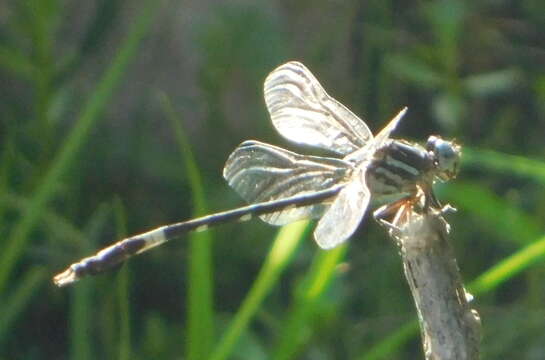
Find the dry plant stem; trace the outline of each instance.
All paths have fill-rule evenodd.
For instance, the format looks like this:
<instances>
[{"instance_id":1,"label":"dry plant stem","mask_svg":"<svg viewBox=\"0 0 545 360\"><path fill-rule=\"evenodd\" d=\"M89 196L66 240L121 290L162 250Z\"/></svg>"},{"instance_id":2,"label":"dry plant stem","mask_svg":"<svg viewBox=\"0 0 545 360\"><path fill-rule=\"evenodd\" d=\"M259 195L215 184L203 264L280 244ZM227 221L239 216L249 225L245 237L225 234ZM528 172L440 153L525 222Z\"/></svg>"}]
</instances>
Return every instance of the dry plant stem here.
<instances>
[{"instance_id":1,"label":"dry plant stem","mask_svg":"<svg viewBox=\"0 0 545 360\"><path fill-rule=\"evenodd\" d=\"M478 313L470 307L469 301L471 297L464 289L456 260L448 240L448 225L442 216L442 212L431 209L426 214L412 214L402 227L389 231L400 247L405 274L416 305L426 360L474 360L479 358L480 332L480 319Z\"/></svg>"}]
</instances>

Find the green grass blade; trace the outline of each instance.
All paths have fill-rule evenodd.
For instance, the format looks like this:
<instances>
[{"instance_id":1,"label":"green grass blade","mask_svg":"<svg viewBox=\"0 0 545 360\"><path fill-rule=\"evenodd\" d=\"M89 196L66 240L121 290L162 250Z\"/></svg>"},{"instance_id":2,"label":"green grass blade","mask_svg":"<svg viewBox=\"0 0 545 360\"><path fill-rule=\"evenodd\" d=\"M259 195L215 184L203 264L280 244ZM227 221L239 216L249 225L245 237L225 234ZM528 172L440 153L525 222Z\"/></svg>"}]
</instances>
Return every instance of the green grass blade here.
<instances>
[{"instance_id":1,"label":"green grass blade","mask_svg":"<svg viewBox=\"0 0 545 360\"><path fill-rule=\"evenodd\" d=\"M444 188L444 194L450 199L455 199L456 207L463 212L480 219L487 230L493 232L503 239L508 239L512 242L520 245L524 245L529 243L540 236L541 232L541 227L536 220L497 195L488 188L477 183L458 181Z\"/></svg>"},{"instance_id":2,"label":"green grass blade","mask_svg":"<svg viewBox=\"0 0 545 360\"><path fill-rule=\"evenodd\" d=\"M209 230L204 232L194 232L189 236L188 275L187 336L185 353L188 360L202 360L207 359L214 340L213 280L212 247L212 234ZM206 214L208 210L205 201L205 194L200 173L190 145L181 125L180 116L175 112L169 99L166 95L162 94L160 98L162 106L173 127L175 137L184 161L185 169L190 184L194 207L193 212L195 216Z\"/></svg>"},{"instance_id":3,"label":"green grass blade","mask_svg":"<svg viewBox=\"0 0 545 360\"><path fill-rule=\"evenodd\" d=\"M347 245L343 245L329 251L321 251L316 254L313 264L309 270L303 283L303 289L297 293L293 308L290 312L284 325L280 331L281 336L277 344L275 354L271 359L281 360L294 359L302 347L308 341L312 334L308 329L308 325L314 317L318 315L318 305L323 295L327 290L336 272L337 266L344 256L347 249Z\"/></svg>"},{"instance_id":4,"label":"green grass blade","mask_svg":"<svg viewBox=\"0 0 545 360\"><path fill-rule=\"evenodd\" d=\"M73 128L60 148L43 180L33 193L30 206L27 212L16 224L13 229L10 238L5 242L0 262L0 294L4 289L14 266L21 256L28 240L30 233L42 215L47 204L52 198L62 177L74 162L80 150L84 145L92 130L100 119L100 114L113 96L116 86L120 83L122 76L126 71L129 63L135 56L140 43L150 26L157 3L151 1L133 25L125 42L118 52L112 63L100 81L82 110Z\"/></svg>"},{"instance_id":5,"label":"green grass blade","mask_svg":"<svg viewBox=\"0 0 545 360\"><path fill-rule=\"evenodd\" d=\"M266 296L277 283L280 275L290 261L298 246L304 237L305 231L308 225L308 221L301 221L286 226L281 229L276 237L263 266L242 304L229 326L212 353L210 360L221 360L228 359L244 331L255 314Z\"/></svg>"},{"instance_id":6,"label":"green grass blade","mask_svg":"<svg viewBox=\"0 0 545 360\"><path fill-rule=\"evenodd\" d=\"M123 1L117 0L100 0L95 3L94 11L82 36L77 50L67 54L60 62L58 67L59 71L55 75L54 82L58 84L62 83L71 77L72 74L83 67L86 61L92 60L92 54L98 51L100 47L104 45L104 41L120 21L120 12Z\"/></svg>"},{"instance_id":7,"label":"green grass blade","mask_svg":"<svg viewBox=\"0 0 545 360\"><path fill-rule=\"evenodd\" d=\"M545 235L543 237L519 250L519 251L503 260L471 282L468 288L470 292L477 294L483 293L491 290L503 283L545 257Z\"/></svg>"},{"instance_id":8,"label":"green grass blade","mask_svg":"<svg viewBox=\"0 0 545 360\"><path fill-rule=\"evenodd\" d=\"M95 309L94 299L94 295L103 292L97 290L97 278L91 277L84 281L80 282L77 286L60 291L70 291L73 299L70 303L70 315L69 319L70 333L70 353L68 358L76 360L91 360L97 358L96 349L97 338L88 335L92 334L95 325L93 313L90 309ZM84 233L87 240L80 243L82 253L89 254L95 247L94 241L90 241L98 238L100 230L104 228L105 223L111 218L111 210L109 206L101 205L90 218L84 229Z\"/></svg>"},{"instance_id":9,"label":"green grass blade","mask_svg":"<svg viewBox=\"0 0 545 360\"><path fill-rule=\"evenodd\" d=\"M44 268L38 267L34 267L25 273L19 281L17 285L8 297L6 293L2 298L2 307L0 319L0 345L10 336L6 336L6 332L11 329L11 326L18 317L18 316L23 314L23 310L27 305L40 286L42 285L47 274Z\"/></svg>"},{"instance_id":10,"label":"green grass blade","mask_svg":"<svg viewBox=\"0 0 545 360\"><path fill-rule=\"evenodd\" d=\"M52 209L48 209L42 213L42 222L43 226L51 235L50 236L61 241L61 240L72 246L76 243L80 243L86 240L85 235L66 218L56 213ZM7 208L15 210L19 213L25 213L30 205L30 201L23 197L6 191L0 194L0 203Z\"/></svg>"},{"instance_id":11,"label":"green grass blade","mask_svg":"<svg viewBox=\"0 0 545 360\"><path fill-rule=\"evenodd\" d=\"M477 166L480 168L484 167L501 173L512 174L530 178L545 184L545 162L515 155L506 154L490 150L480 150L463 147L463 157L464 165Z\"/></svg>"},{"instance_id":12,"label":"green grass blade","mask_svg":"<svg viewBox=\"0 0 545 360\"><path fill-rule=\"evenodd\" d=\"M31 75L35 70L34 66L31 61L16 49L12 49L2 45L0 45L0 67L20 76L26 80L30 79L32 75Z\"/></svg>"},{"instance_id":13,"label":"green grass blade","mask_svg":"<svg viewBox=\"0 0 545 360\"><path fill-rule=\"evenodd\" d=\"M91 360L95 358L93 350L93 342L88 335L92 332L93 317L92 313L88 310L93 308L93 296L96 279L93 278L88 281L83 282L73 289L71 302L70 311L70 358L77 360Z\"/></svg>"},{"instance_id":14,"label":"green grass blade","mask_svg":"<svg viewBox=\"0 0 545 360\"><path fill-rule=\"evenodd\" d=\"M403 325L390 335L370 349L366 350L362 356L357 359L362 360L375 360L390 359L393 352L402 347L405 343L413 338L418 332L419 329L417 320L412 320Z\"/></svg>"},{"instance_id":15,"label":"green grass blade","mask_svg":"<svg viewBox=\"0 0 545 360\"><path fill-rule=\"evenodd\" d=\"M116 288L117 292L116 294L119 310L119 327L118 355L117 359L122 360L126 360L131 359L131 332L130 305L129 300L130 296L129 289L129 281L130 271L128 264L125 264L116 276ZM126 213L121 201L116 197L113 208L116 221L117 234L117 238L122 239L127 236L127 228Z\"/></svg>"}]
</instances>

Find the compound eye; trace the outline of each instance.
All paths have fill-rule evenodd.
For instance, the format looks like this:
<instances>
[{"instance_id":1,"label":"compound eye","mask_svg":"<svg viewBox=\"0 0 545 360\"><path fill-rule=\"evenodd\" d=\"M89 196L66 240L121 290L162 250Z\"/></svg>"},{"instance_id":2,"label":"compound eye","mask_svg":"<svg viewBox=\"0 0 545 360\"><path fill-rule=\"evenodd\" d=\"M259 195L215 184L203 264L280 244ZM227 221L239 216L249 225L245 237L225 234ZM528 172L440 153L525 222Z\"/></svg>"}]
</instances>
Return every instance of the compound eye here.
<instances>
[{"instance_id":1,"label":"compound eye","mask_svg":"<svg viewBox=\"0 0 545 360\"><path fill-rule=\"evenodd\" d=\"M453 178L457 175L459 165L460 155L461 154L459 145L454 142L446 141L437 136L430 136L427 141L426 148L428 152L430 152L434 160L434 164L436 167L436 176L443 181L446 181Z\"/></svg>"},{"instance_id":2,"label":"compound eye","mask_svg":"<svg viewBox=\"0 0 545 360\"><path fill-rule=\"evenodd\" d=\"M449 142L442 141L435 143L436 147L435 151L437 158L438 165L440 173L440 177L446 180L455 177L458 171L459 159L459 148L455 145Z\"/></svg>"},{"instance_id":3,"label":"compound eye","mask_svg":"<svg viewBox=\"0 0 545 360\"><path fill-rule=\"evenodd\" d=\"M444 142L437 143L436 145L436 149L435 149L438 155L439 159L446 163L452 161L456 156L455 152L452 146L448 143L443 141Z\"/></svg>"}]
</instances>

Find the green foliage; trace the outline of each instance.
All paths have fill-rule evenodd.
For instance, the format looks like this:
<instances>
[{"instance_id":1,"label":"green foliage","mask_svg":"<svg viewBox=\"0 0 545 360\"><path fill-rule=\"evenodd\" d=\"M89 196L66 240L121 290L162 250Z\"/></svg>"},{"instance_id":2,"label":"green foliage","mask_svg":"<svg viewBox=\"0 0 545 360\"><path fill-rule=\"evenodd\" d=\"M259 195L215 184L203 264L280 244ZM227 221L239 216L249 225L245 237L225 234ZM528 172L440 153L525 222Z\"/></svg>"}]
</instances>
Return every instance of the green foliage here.
<instances>
[{"instance_id":1,"label":"green foliage","mask_svg":"<svg viewBox=\"0 0 545 360\"><path fill-rule=\"evenodd\" d=\"M217 360L221 360L229 358L240 337L247 328L252 317L254 317L263 302L265 297L278 282L281 274L293 256L299 244L303 238L304 231L308 224L306 221L300 221L295 223L285 226L277 235L261 269L248 293L222 337L212 353L209 359Z\"/></svg>"},{"instance_id":2,"label":"green foliage","mask_svg":"<svg viewBox=\"0 0 545 360\"><path fill-rule=\"evenodd\" d=\"M213 298L212 293L213 289L212 268L212 237L210 231L206 232L196 232L189 235L190 247L188 263L188 292L189 298L187 308L187 358L192 359L203 359L208 356L214 339ZM205 202L205 194L202 181L195 158L192 152L190 144L184 132L178 116L174 112L171 102L165 94L161 96L163 106L171 121L175 136L182 156L193 197L194 216L202 216L208 212Z\"/></svg>"},{"instance_id":3,"label":"green foliage","mask_svg":"<svg viewBox=\"0 0 545 360\"><path fill-rule=\"evenodd\" d=\"M381 228L368 219L349 245L327 252L318 250L308 234L312 227L304 221L276 230L256 220L194 234L129 262L117 272L82 281L70 289L55 289L50 279L59 269L115 240L146 229L242 204L221 178L221 166L236 144L250 137L289 147L272 129L262 98L262 83L267 73L282 62L298 58L315 73L329 93L364 118L375 132L403 105L410 109L396 136L422 141L431 133L459 140L463 149L463 167L458 179L437 186L438 197L459 209L449 219L459 265L483 321L483 359L511 358L530 359L543 352L543 318L545 231L545 148L545 78L543 68L544 3L532 0L517 3L451 0L404 5L396 2L269 2L201 4L196 2L106 1L78 3L55 0L9 1L0 6L0 302L0 358L142 359L415 359L422 358L417 325L397 254Z\"/></svg>"}]
</instances>

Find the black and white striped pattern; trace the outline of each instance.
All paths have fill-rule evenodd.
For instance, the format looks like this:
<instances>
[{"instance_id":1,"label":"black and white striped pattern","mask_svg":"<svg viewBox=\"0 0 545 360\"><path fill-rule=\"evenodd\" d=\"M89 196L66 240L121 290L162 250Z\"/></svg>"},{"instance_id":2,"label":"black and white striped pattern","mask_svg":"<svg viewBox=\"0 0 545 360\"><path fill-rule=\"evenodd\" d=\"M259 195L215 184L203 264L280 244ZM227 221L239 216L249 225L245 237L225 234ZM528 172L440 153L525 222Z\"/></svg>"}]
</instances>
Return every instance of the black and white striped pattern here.
<instances>
[{"instance_id":1,"label":"black and white striped pattern","mask_svg":"<svg viewBox=\"0 0 545 360\"><path fill-rule=\"evenodd\" d=\"M401 193L409 193L413 191L416 184L422 181L429 173L433 166L433 158L425 149L416 144L411 144L404 141L396 140L391 140L386 143L384 147L375 152L374 159L367 168L367 185L375 196L396 194Z\"/></svg>"},{"instance_id":2,"label":"black and white striped pattern","mask_svg":"<svg viewBox=\"0 0 545 360\"><path fill-rule=\"evenodd\" d=\"M88 275L95 275L114 267L132 256L139 254L192 231L203 231L212 226L233 221L247 221L258 215L273 213L290 208L295 209L318 203L323 203L337 195L343 186L338 184L328 189L312 193L300 194L296 196L247 206L198 218L183 222L163 226L152 230L120 241L100 251L96 254L71 265L66 271L55 276L54 280L55 284L62 287Z\"/></svg>"},{"instance_id":3,"label":"black and white striped pattern","mask_svg":"<svg viewBox=\"0 0 545 360\"><path fill-rule=\"evenodd\" d=\"M62 286L70 284L87 275L94 275L121 263L127 259L192 231L202 231L211 226L231 221L244 221L256 216L273 225L281 225L304 218L320 218L313 236L320 247L326 249L333 248L348 239L357 228L366 212L371 198L386 195L414 196L418 192L429 198L435 199L430 187L436 178L447 180L455 176L458 168L459 147L438 137L430 137L426 148L400 140L390 140L390 135L406 112L405 107L374 137L365 123L343 105L328 95L310 71L302 63L290 62L277 68L266 78L264 86L265 101L275 127L281 135L294 142L330 150L343 159L301 155L272 145L254 141L243 142L228 158L223 174L228 183L251 205L158 228L120 241L100 251L96 255L82 259L54 278L55 285Z\"/></svg>"}]
</instances>

